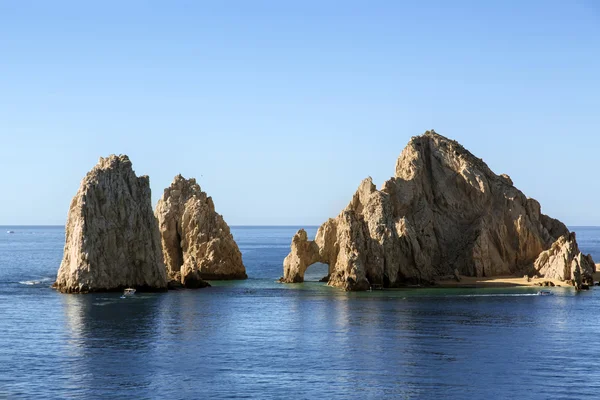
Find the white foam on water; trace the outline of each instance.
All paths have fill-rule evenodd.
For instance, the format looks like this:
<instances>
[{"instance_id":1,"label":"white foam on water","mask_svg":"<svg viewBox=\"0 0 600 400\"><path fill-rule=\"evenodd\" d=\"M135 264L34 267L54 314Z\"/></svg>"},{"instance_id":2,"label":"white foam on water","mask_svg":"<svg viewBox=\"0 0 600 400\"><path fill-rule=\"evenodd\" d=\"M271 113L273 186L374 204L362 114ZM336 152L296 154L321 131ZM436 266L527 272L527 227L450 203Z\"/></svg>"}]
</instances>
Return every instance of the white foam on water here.
<instances>
[{"instance_id":1,"label":"white foam on water","mask_svg":"<svg viewBox=\"0 0 600 400\"><path fill-rule=\"evenodd\" d=\"M444 297L523 297L534 296L538 296L538 294L536 293L521 293L519 294L480 294L458 295L449 295Z\"/></svg>"},{"instance_id":2,"label":"white foam on water","mask_svg":"<svg viewBox=\"0 0 600 400\"><path fill-rule=\"evenodd\" d=\"M37 285L52 281L52 278L46 277L45 277L38 280L18 281L19 284L28 285Z\"/></svg>"}]
</instances>

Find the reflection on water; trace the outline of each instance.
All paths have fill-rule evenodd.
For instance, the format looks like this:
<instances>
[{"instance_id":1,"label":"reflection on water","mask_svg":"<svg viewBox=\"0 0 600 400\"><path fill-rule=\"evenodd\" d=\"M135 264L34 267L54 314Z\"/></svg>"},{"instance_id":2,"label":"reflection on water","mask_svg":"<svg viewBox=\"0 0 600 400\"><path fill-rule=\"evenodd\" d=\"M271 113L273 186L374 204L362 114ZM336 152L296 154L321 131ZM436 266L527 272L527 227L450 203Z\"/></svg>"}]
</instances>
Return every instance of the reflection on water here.
<instances>
[{"instance_id":1,"label":"reflection on water","mask_svg":"<svg viewBox=\"0 0 600 400\"><path fill-rule=\"evenodd\" d=\"M243 281L217 282L209 289L138 295L122 300L118 294L62 295L41 284L18 284L51 275L60 261L60 252L46 251L62 246L63 234L37 234L35 246L24 240L22 245L37 263L34 274L16 251L9 264L25 266L16 276L0 273L6 279L0 282L0 398L253 398L290 398L361 399L402 398L485 399L596 398L600 388L599 364L594 351L600 328L594 311L600 306L600 287L579 295L569 288L553 288L554 296L537 296L534 288L388 290L362 293L346 293L317 282L289 285L274 283L281 272L281 262L289 248L289 239L297 228L268 229L245 228L233 232L240 240L250 279ZM7 249L18 241L4 244Z\"/></svg>"},{"instance_id":2,"label":"reflection on water","mask_svg":"<svg viewBox=\"0 0 600 400\"><path fill-rule=\"evenodd\" d=\"M160 295L152 294L144 294L131 298L121 299L119 293L103 294L60 296L70 335L68 350L70 355L77 358L76 368L70 378L74 378L72 383L85 388L92 393L96 391L103 392L116 380L120 382L119 386L123 389L128 388L144 389L150 387L153 377L145 373L142 367L149 362L153 339L156 335L156 311L160 303ZM141 368L132 368L132 364Z\"/></svg>"},{"instance_id":3,"label":"reflection on water","mask_svg":"<svg viewBox=\"0 0 600 400\"><path fill-rule=\"evenodd\" d=\"M227 398L234 394L259 398L388 398L392 397L489 398L538 398L537 392L528 391L532 384L543 385L548 397L593 398L599 389L596 359L589 356L590 344L594 343L600 328L590 310L599 304L596 290L579 295L566 288L556 291L556 296L529 296L528 289L453 290L423 291L402 290L365 293L346 293L315 283L305 285L301 291L287 288L270 281L259 291L253 282L245 281L200 290L138 295L123 300L117 295L61 295L43 287L11 296L12 307L6 307L7 296L1 297L2 311L10 317L2 323L2 339L10 346L0 346L0 360L10 373L0 375L1 386L11 395L48 393L49 387L57 397L116 398L135 392L135 398ZM28 378L33 371L42 378L33 381Z\"/></svg>"}]
</instances>

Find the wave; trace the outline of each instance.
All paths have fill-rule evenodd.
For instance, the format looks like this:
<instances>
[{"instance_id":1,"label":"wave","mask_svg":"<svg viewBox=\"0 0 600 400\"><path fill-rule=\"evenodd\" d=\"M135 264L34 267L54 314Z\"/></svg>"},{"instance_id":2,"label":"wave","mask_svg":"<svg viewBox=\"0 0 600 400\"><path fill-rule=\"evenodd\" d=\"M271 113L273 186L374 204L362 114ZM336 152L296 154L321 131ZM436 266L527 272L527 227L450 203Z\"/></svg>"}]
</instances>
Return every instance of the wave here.
<instances>
[{"instance_id":1,"label":"wave","mask_svg":"<svg viewBox=\"0 0 600 400\"><path fill-rule=\"evenodd\" d=\"M443 297L519 297L534 296L538 296L538 293L527 293L509 294L503 293L505 294L476 294L454 295L447 295Z\"/></svg>"},{"instance_id":2,"label":"wave","mask_svg":"<svg viewBox=\"0 0 600 400\"><path fill-rule=\"evenodd\" d=\"M45 277L38 280L19 281L18 283L24 285L38 285L47 283L52 281L53 279L49 277Z\"/></svg>"}]
</instances>

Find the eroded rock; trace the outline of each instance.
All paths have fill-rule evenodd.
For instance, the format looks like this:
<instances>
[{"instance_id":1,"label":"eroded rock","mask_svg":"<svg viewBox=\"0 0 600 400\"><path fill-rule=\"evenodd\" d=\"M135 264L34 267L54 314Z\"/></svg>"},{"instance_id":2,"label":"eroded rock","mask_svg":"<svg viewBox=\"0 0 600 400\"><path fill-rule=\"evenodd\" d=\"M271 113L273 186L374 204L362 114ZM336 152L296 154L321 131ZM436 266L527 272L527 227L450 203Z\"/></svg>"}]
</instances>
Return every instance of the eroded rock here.
<instances>
[{"instance_id":1,"label":"eroded rock","mask_svg":"<svg viewBox=\"0 0 600 400\"><path fill-rule=\"evenodd\" d=\"M542 252L536 260L533 268L546 278L564 281L571 281L574 287L579 291L584 285L588 285L593 282L592 278L596 268L595 264L591 256L582 254L579 250L576 238L575 233L570 233L562 236L555 242L551 246L548 250Z\"/></svg>"},{"instance_id":2,"label":"eroded rock","mask_svg":"<svg viewBox=\"0 0 600 400\"><path fill-rule=\"evenodd\" d=\"M136 177L129 159L126 155L112 155L106 158L100 158L99 162L84 178L77 193L71 202L66 225L66 236L63 259L57 274L57 280L53 286L62 292L78 293L119 290L130 286L139 290L166 290L167 280L157 224L152 210L149 180L147 176Z\"/></svg>"},{"instance_id":3,"label":"eroded rock","mask_svg":"<svg viewBox=\"0 0 600 400\"><path fill-rule=\"evenodd\" d=\"M429 130L424 135L412 138L397 161L395 176L384 183L378 191L370 178L364 179L348 205L335 219L330 219L320 227L314 241L308 240L304 231L299 231L292 240L291 253L285 258L283 282L302 282L307 267L316 262L328 263L330 276L328 284L350 290L364 290L374 283L389 287L411 284L431 284L442 275L487 277L513 274L530 270L540 254L551 247L560 237L571 234L564 224L541 213L539 202L527 197L514 186L510 177L493 173L486 164L459 144ZM564 249L570 259L577 259L583 275L589 274L589 268L581 266L588 256L582 256L575 245ZM547 273L557 270L555 260L543 269Z\"/></svg>"},{"instance_id":4,"label":"eroded rock","mask_svg":"<svg viewBox=\"0 0 600 400\"><path fill-rule=\"evenodd\" d=\"M204 280L223 279L243 279L247 278L241 254L228 226L220 215L215 210L212 198L202 191L194 179L186 179L179 174L165 191L158 203L156 211L167 272L170 278L181 282L185 287L194 288L207 286Z\"/></svg>"}]
</instances>

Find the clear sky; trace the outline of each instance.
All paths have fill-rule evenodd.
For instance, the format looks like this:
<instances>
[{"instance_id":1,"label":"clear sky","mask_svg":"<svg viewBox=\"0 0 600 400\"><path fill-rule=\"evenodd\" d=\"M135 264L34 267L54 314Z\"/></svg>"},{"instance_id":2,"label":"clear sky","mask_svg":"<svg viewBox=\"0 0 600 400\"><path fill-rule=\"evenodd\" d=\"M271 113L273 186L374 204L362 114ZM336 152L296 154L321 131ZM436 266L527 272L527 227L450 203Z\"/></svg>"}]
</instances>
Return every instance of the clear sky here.
<instances>
[{"instance_id":1,"label":"clear sky","mask_svg":"<svg viewBox=\"0 0 600 400\"><path fill-rule=\"evenodd\" d=\"M154 204L177 173L196 178L229 224L319 224L340 213L363 178L371 175L378 186L393 175L395 161L410 137L431 129L457 140L488 163L496 173L508 173L523 193L540 201L544 212L571 225L600 225L599 149L600 145L600 1L306 1L50 1L0 0L0 224L65 224L69 203L85 174L101 157L113 153L129 154L137 174L150 176Z\"/></svg>"}]
</instances>

